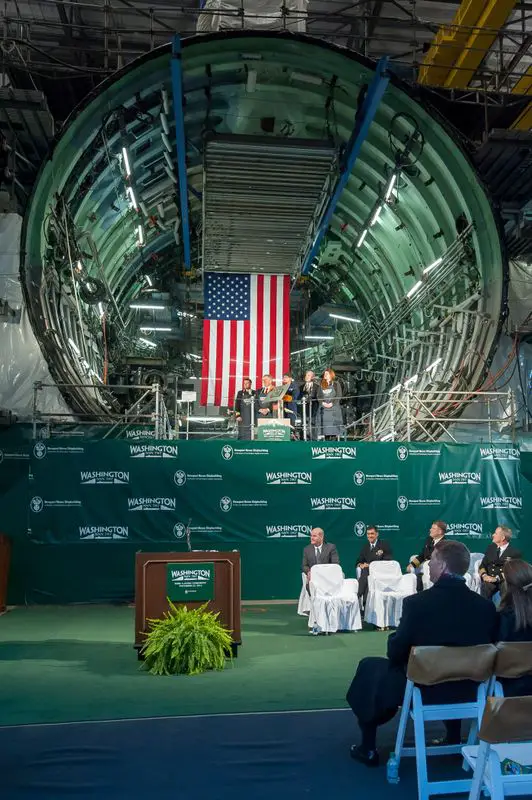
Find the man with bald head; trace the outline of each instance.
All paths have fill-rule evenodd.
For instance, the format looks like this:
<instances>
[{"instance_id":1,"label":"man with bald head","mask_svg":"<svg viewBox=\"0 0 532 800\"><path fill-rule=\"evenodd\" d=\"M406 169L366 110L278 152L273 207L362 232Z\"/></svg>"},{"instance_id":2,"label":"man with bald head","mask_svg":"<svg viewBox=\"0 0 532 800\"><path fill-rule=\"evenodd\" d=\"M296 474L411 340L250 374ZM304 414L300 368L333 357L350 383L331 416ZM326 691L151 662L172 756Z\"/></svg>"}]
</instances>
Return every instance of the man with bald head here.
<instances>
[{"instance_id":1,"label":"man with bald head","mask_svg":"<svg viewBox=\"0 0 532 800\"><path fill-rule=\"evenodd\" d=\"M335 544L324 542L324 531L320 528L312 528L310 536L310 544L304 548L303 555L302 571L307 575L307 589L310 578L310 571L313 566L319 564L339 564L339 557Z\"/></svg>"}]
</instances>

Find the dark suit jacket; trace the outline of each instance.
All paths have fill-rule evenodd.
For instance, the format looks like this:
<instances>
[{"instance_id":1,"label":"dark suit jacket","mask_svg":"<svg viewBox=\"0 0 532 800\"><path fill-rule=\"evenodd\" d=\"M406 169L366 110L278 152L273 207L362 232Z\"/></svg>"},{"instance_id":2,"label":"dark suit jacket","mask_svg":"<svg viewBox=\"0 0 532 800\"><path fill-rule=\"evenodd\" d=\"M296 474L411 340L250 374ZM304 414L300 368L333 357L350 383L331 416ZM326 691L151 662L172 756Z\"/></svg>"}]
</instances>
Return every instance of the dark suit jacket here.
<instances>
[{"instance_id":1,"label":"dark suit jacket","mask_svg":"<svg viewBox=\"0 0 532 800\"><path fill-rule=\"evenodd\" d=\"M496 641L498 624L496 611L494 604L468 589L464 580L445 576L429 589L404 599L402 617L397 631L389 636L387 650L388 659L394 664L406 666L408 661L411 647L418 645L451 646L470 646L489 643Z\"/></svg>"},{"instance_id":2,"label":"dark suit jacket","mask_svg":"<svg viewBox=\"0 0 532 800\"><path fill-rule=\"evenodd\" d=\"M500 558L498 556L498 546L491 542L486 551L484 557L479 567L479 574L481 575L485 573L492 577L496 577L502 581L502 575L503 567L507 560L512 559L520 559L522 556L521 552L510 543L502 554Z\"/></svg>"},{"instance_id":3,"label":"dark suit jacket","mask_svg":"<svg viewBox=\"0 0 532 800\"><path fill-rule=\"evenodd\" d=\"M404 599L402 617L397 631L388 637L388 659L368 657L362 660L347 695L347 700L360 721L367 722L378 720L391 709L392 713L402 703L406 681L406 668L411 648L416 645L449 646L470 646L495 642L497 634L497 614L494 604L468 589L465 581L450 577L442 577L432 588ZM423 699L428 703L471 702L476 696L476 684L469 681L452 682L421 688Z\"/></svg>"},{"instance_id":4,"label":"dark suit jacket","mask_svg":"<svg viewBox=\"0 0 532 800\"><path fill-rule=\"evenodd\" d=\"M245 398L255 397L255 391L251 389L248 393L243 390L239 390L236 397L234 406L236 414L242 414L242 410L244 399ZM255 415L256 417L256 404L254 404Z\"/></svg>"},{"instance_id":5,"label":"dark suit jacket","mask_svg":"<svg viewBox=\"0 0 532 800\"><path fill-rule=\"evenodd\" d=\"M412 558L410 563L412 563L415 567L419 567L423 562L430 560L432 553L434 549L434 539L429 535L426 539L424 543L422 551L416 556ZM442 537L439 541L441 541L446 537Z\"/></svg>"},{"instance_id":6,"label":"dark suit jacket","mask_svg":"<svg viewBox=\"0 0 532 800\"><path fill-rule=\"evenodd\" d=\"M379 537L375 542L375 546L372 550L370 543L367 541L362 548L358 557L356 564L367 563L369 564L375 561L380 561L393 560L392 551L390 545Z\"/></svg>"},{"instance_id":7,"label":"dark suit jacket","mask_svg":"<svg viewBox=\"0 0 532 800\"><path fill-rule=\"evenodd\" d=\"M308 545L304 548L303 555L302 571L307 574L310 568L318 563L321 564L328 564L330 563L339 564L339 556L335 545L331 543L326 543L324 542L321 547L321 550L319 562L316 561L315 549L314 545Z\"/></svg>"},{"instance_id":8,"label":"dark suit jacket","mask_svg":"<svg viewBox=\"0 0 532 800\"><path fill-rule=\"evenodd\" d=\"M518 630L515 629L515 615L511 606L500 610L498 614L499 622L498 640L508 642L528 642L532 641L532 627L528 627ZM525 675L520 678L508 679L500 679L502 684L505 696L528 696L532 695L532 675Z\"/></svg>"},{"instance_id":9,"label":"dark suit jacket","mask_svg":"<svg viewBox=\"0 0 532 800\"><path fill-rule=\"evenodd\" d=\"M299 389L296 383L292 382L289 386L285 396L283 407L284 411L284 416L295 421L297 414L297 401L299 398Z\"/></svg>"}]
</instances>

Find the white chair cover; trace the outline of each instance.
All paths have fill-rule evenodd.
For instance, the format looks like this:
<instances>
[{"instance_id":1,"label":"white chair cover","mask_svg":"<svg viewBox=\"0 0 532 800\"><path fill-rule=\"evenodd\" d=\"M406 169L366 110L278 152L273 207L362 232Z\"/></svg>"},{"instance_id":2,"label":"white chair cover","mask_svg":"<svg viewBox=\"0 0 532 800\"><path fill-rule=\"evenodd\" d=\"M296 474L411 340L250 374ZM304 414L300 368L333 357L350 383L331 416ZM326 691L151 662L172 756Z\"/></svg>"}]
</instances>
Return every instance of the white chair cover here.
<instances>
[{"instance_id":1,"label":"white chair cover","mask_svg":"<svg viewBox=\"0 0 532 800\"><path fill-rule=\"evenodd\" d=\"M315 565L311 570L310 590L311 596L311 608L309 618L309 627L317 626L318 632L331 633L341 630L360 630L362 626L358 597L358 581L351 579L345 580L340 565L335 564Z\"/></svg>"},{"instance_id":2,"label":"white chair cover","mask_svg":"<svg viewBox=\"0 0 532 800\"><path fill-rule=\"evenodd\" d=\"M311 606L310 596L307 590L307 577L305 573L302 573L302 587L299 598L297 611L298 615L304 616L308 616Z\"/></svg>"},{"instance_id":3,"label":"white chair cover","mask_svg":"<svg viewBox=\"0 0 532 800\"><path fill-rule=\"evenodd\" d=\"M426 560L421 566L421 570L423 589L429 589L434 585L430 579L430 575L429 570L430 560Z\"/></svg>"},{"instance_id":4,"label":"white chair cover","mask_svg":"<svg viewBox=\"0 0 532 800\"><path fill-rule=\"evenodd\" d=\"M470 564L469 568L468 573L471 577L471 584L470 588L477 593L480 593L481 583L481 579L479 574L479 570L480 564L483 558L483 553L471 553L470 560Z\"/></svg>"},{"instance_id":5,"label":"white chair cover","mask_svg":"<svg viewBox=\"0 0 532 800\"><path fill-rule=\"evenodd\" d=\"M388 561L384 562L374 562L369 566L368 589L368 595L364 617L365 621L378 627L383 628L398 625L402 614L403 599L416 592L416 578L415 574L402 575L399 563L395 561Z\"/></svg>"}]
</instances>

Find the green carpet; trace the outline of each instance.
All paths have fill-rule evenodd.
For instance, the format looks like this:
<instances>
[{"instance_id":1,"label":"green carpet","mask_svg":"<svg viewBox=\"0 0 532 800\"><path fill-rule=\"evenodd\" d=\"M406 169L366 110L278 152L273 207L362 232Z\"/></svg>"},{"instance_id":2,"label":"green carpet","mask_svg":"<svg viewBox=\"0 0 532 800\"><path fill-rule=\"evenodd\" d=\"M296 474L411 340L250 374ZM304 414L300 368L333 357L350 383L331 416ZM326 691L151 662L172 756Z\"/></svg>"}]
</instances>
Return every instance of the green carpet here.
<instances>
[{"instance_id":1,"label":"green carpet","mask_svg":"<svg viewBox=\"0 0 532 800\"><path fill-rule=\"evenodd\" d=\"M133 646L134 612L132 608L107 606L32 607L15 609L0 618L0 725L223 713L338 708L345 706L345 694L357 663L365 655L384 655L387 634L371 631L314 637L307 635L306 619L297 616L295 605L245 606L243 612L243 643L237 659L222 672L190 677L154 677L140 669Z\"/></svg>"}]
</instances>

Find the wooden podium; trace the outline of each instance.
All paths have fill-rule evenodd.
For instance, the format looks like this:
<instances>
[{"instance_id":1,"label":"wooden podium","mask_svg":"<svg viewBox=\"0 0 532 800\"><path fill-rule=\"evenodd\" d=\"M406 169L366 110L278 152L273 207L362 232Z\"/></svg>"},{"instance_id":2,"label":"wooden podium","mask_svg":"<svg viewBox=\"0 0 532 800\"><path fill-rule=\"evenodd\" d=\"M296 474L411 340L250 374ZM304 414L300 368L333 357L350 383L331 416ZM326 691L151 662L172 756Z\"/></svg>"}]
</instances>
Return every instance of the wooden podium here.
<instances>
[{"instance_id":1,"label":"wooden podium","mask_svg":"<svg viewBox=\"0 0 532 800\"><path fill-rule=\"evenodd\" d=\"M148 630L147 618L161 618L168 607L168 573L173 571L177 574L188 572L193 575L194 565L213 566L214 572L209 589L202 589L209 594L200 595L202 599L194 600L194 586L189 591L184 584L177 585L183 600L172 600L176 605L185 604L190 608L197 608L208 600L210 610L220 612L220 620L232 633L232 645L233 655L237 656L237 648L241 643L241 585L240 552L220 552L199 551L195 552L146 553L142 552L136 554L135 598L135 647L139 653ZM186 599L188 591L190 599Z\"/></svg>"},{"instance_id":2,"label":"wooden podium","mask_svg":"<svg viewBox=\"0 0 532 800\"><path fill-rule=\"evenodd\" d=\"M7 592L11 550L11 542L10 538L4 535L0 534L0 613L6 612Z\"/></svg>"}]
</instances>

